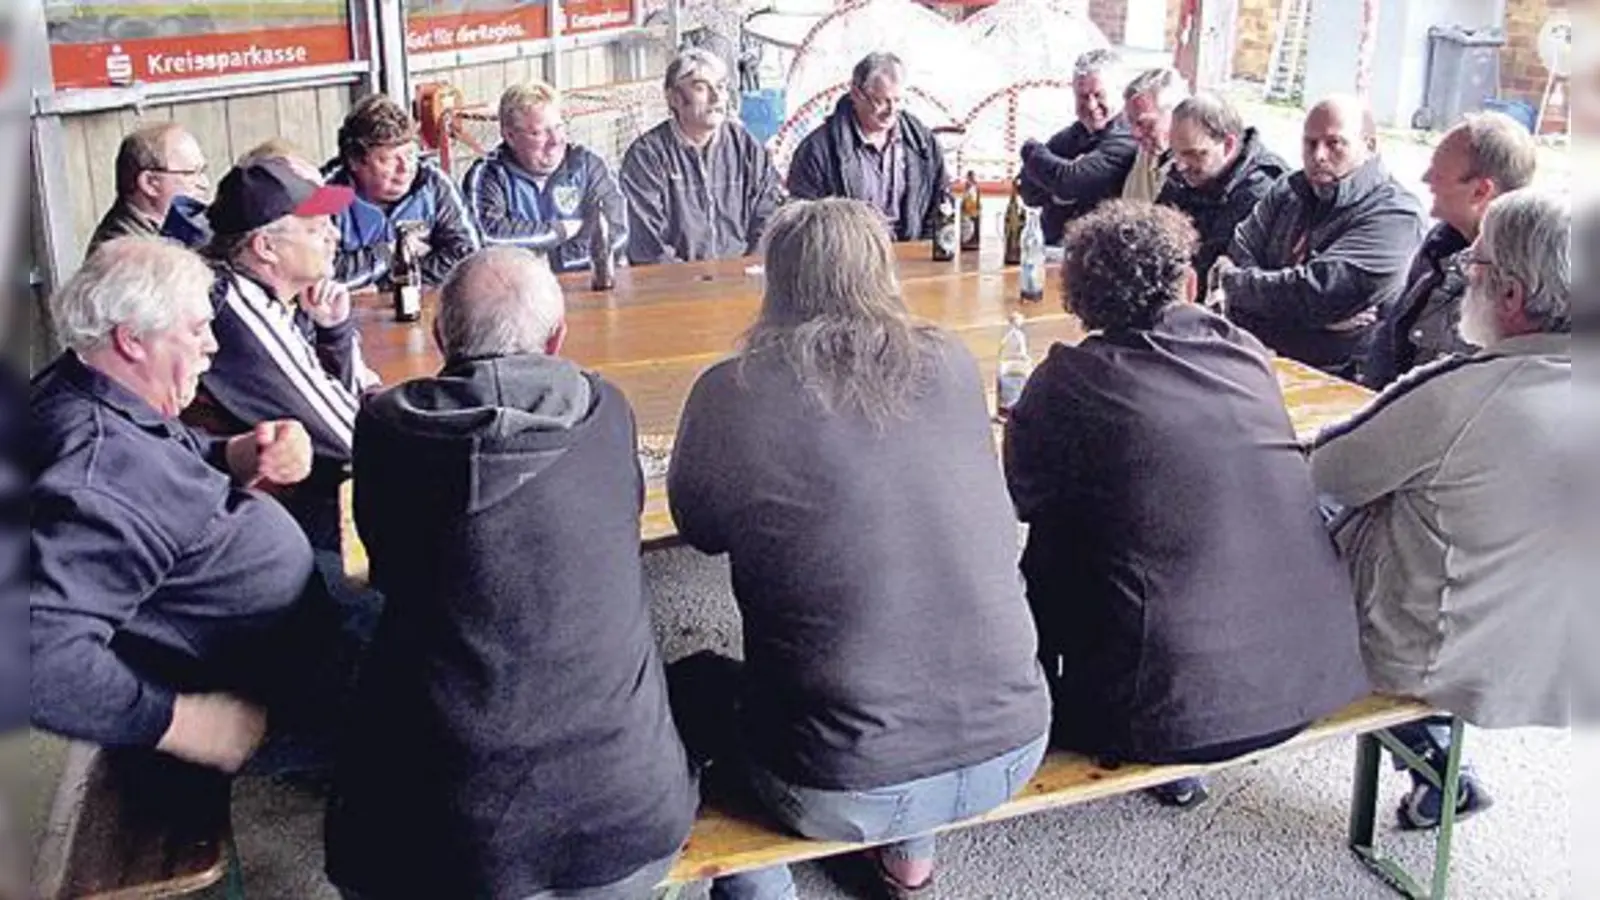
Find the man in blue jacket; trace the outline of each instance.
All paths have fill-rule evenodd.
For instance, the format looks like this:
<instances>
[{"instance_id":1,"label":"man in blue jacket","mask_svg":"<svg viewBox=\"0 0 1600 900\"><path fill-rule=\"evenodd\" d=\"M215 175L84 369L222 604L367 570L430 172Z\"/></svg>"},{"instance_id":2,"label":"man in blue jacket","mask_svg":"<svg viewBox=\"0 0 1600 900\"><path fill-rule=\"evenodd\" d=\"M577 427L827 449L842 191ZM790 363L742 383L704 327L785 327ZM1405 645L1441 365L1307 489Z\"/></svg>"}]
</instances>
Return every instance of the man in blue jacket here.
<instances>
[{"instance_id":1,"label":"man in blue jacket","mask_svg":"<svg viewBox=\"0 0 1600 900\"><path fill-rule=\"evenodd\" d=\"M569 142L558 93L550 85L537 81L510 87L501 96L498 115L503 142L470 168L463 187L477 226L486 245L514 245L545 255L553 272L584 270L591 266L591 230L602 215L610 226L610 250L614 255L628 246L627 206L617 182L601 157L583 146Z\"/></svg>"},{"instance_id":2,"label":"man in blue jacket","mask_svg":"<svg viewBox=\"0 0 1600 900\"><path fill-rule=\"evenodd\" d=\"M355 190L355 201L336 218L340 242L335 262L336 279L353 289L386 282L398 240L408 240L412 260L418 260L423 281L431 285L440 283L454 265L479 247L479 240L461 195L450 178L432 162L418 159L414 125L407 111L384 94L374 94L357 103L343 123L338 134L340 158L326 173L328 184L347 186ZM410 224L411 232L402 237L402 225Z\"/></svg>"}]
</instances>

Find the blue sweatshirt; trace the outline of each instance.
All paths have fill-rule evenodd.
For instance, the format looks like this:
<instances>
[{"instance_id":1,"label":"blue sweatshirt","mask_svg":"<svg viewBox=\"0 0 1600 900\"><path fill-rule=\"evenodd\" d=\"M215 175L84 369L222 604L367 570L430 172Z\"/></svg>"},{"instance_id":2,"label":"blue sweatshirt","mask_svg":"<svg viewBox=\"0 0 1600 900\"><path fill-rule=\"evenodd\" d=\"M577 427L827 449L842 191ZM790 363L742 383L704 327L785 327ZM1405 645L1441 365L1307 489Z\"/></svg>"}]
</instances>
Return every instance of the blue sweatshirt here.
<instances>
[{"instance_id":1,"label":"blue sweatshirt","mask_svg":"<svg viewBox=\"0 0 1600 900\"><path fill-rule=\"evenodd\" d=\"M561 220L590 220L598 207L610 223L613 254L628 246L627 207L616 180L600 157L578 144L569 144L562 162L547 176L536 176L517 163L503 144L469 168L463 187L476 224L486 244L510 244L546 254L553 272L585 270L591 266L588 227L569 235Z\"/></svg>"},{"instance_id":2,"label":"blue sweatshirt","mask_svg":"<svg viewBox=\"0 0 1600 900\"><path fill-rule=\"evenodd\" d=\"M386 208L357 195L349 208L334 219L341 236L335 263L335 276L352 289L380 283L389 273L396 236L396 222L422 222L430 251L421 261L422 281L433 286L441 283L455 265L481 246L479 238L461 195L450 178L431 161L422 160L410 189L402 198ZM353 176L343 164L335 164L327 171L327 183L355 187Z\"/></svg>"}]
</instances>

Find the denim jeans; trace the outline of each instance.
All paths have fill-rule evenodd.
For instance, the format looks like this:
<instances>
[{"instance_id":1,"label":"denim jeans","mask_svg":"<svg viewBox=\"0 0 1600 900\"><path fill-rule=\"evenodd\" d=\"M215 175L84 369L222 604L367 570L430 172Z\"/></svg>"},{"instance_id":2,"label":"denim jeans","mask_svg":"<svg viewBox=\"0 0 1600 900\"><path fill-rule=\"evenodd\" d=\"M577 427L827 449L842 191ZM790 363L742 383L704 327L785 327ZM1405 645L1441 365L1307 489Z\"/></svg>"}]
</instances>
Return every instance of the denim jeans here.
<instances>
[{"instance_id":1,"label":"denim jeans","mask_svg":"<svg viewBox=\"0 0 1600 900\"><path fill-rule=\"evenodd\" d=\"M1451 747L1451 730L1453 719L1450 715L1436 715L1387 729L1390 734L1433 766L1442 782L1445 774L1445 763ZM1407 766L1396 756L1394 763L1395 770L1403 770ZM1426 781L1422 776L1412 773L1415 783L1421 784Z\"/></svg>"},{"instance_id":2,"label":"denim jeans","mask_svg":"<svg viewBox=\"0 0 1600 900\"><path fill-rule=\"evenodd\" d=\"M678 855L676 851L671 855L646 865L621 879L605 885L586 888L544 890L525 896L522 900L647 900L653 896L657 885L667 876ZM390 900L376 895L338 888L342 900Z\"/></svg>"},{"instance_id":3,"label":"denim jeans","mask_svg":"<svg viewBox=\"0 0 1600 900\"><path fill-rule=\"evenodd\" d=\"M792 785L769 773L753 767L750 773L751 786L763 805L785 825L803 836L816 839L868 843L897 842L884 848L885 855L905 860L930 860L935 852L935 828L983 813L1006 802L1032 778L1047 749L1048 733L1023 746L978 764L909 782L863 791L832 791ZM718 878L711 887L713 900L790 900L796 896L791 874L785 865Z\"/></svg>"}]
</instances>

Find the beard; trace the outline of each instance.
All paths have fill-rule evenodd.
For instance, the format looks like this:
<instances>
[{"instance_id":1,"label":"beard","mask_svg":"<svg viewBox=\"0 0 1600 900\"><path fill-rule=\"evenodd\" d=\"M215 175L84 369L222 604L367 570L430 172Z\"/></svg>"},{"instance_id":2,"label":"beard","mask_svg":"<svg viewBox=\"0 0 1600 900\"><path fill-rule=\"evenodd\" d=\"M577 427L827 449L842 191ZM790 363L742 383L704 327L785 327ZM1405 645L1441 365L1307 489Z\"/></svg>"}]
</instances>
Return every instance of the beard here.
<instances>
[{"instance_id":1,"label":"beard","mask_svg":"<svg viewBox=\"0 0 1600 900\"><path fill-rule=\"evenodd\" d=\"M1501 335L1493 301L1483 287L1478 285L1469 285L1463 296L1457 330L1463 340L1479 348L1490 346L1499 340Z\"/></svg>"}]
</instances>

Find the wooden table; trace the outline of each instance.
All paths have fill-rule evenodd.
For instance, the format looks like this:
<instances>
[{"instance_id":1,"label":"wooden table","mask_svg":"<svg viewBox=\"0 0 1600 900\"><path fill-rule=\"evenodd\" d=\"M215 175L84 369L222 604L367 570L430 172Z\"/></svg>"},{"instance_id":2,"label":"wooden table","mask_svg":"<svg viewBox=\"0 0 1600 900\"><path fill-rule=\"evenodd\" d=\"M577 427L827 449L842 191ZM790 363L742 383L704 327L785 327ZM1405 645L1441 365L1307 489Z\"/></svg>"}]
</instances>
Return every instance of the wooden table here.
<instances>
[{"instance_id":1,"label":"wooden table","mask_svg":"<svg viewBox=\"0 0 1600 900\"><path fill-rule=\"evenodd\" d=\"M624 392L634 409L643 446L660 453L669 448L687 392L700 372L731 353L759 310L762 278L750 270L757 260L742 259L621 269L614 292L590 292L587 272L560 277L566 294L568 333L563 355L605 376ZM1020 311L1036 359L1053 341L1077 342L1084 335L1079 323L1061 309L1055 266L1048 271L1045 303L1021 304L1017 269L1000 267L997 246L979 255L963 254L953 262L933 263L927 242L897 246L899 274L906 303L915 316L937 324L958 337L975 354L992 393L996 355L1009 313ZM414 323L395 323L385 295L367 294L357 298L356 310L365 361L389 384L437 373L441 361L430 334L434 303L425 300L423 319ZM1346 417L1368 399L1369 391L1281 358L1274 361L1297 432L1307 437L1323 424ZM646 547L670 542L676 538L661 478L649 478L640 532ZM346 572L364 580L368 563L350 519L346 502Z\"/></svg>"}]
</instances>

